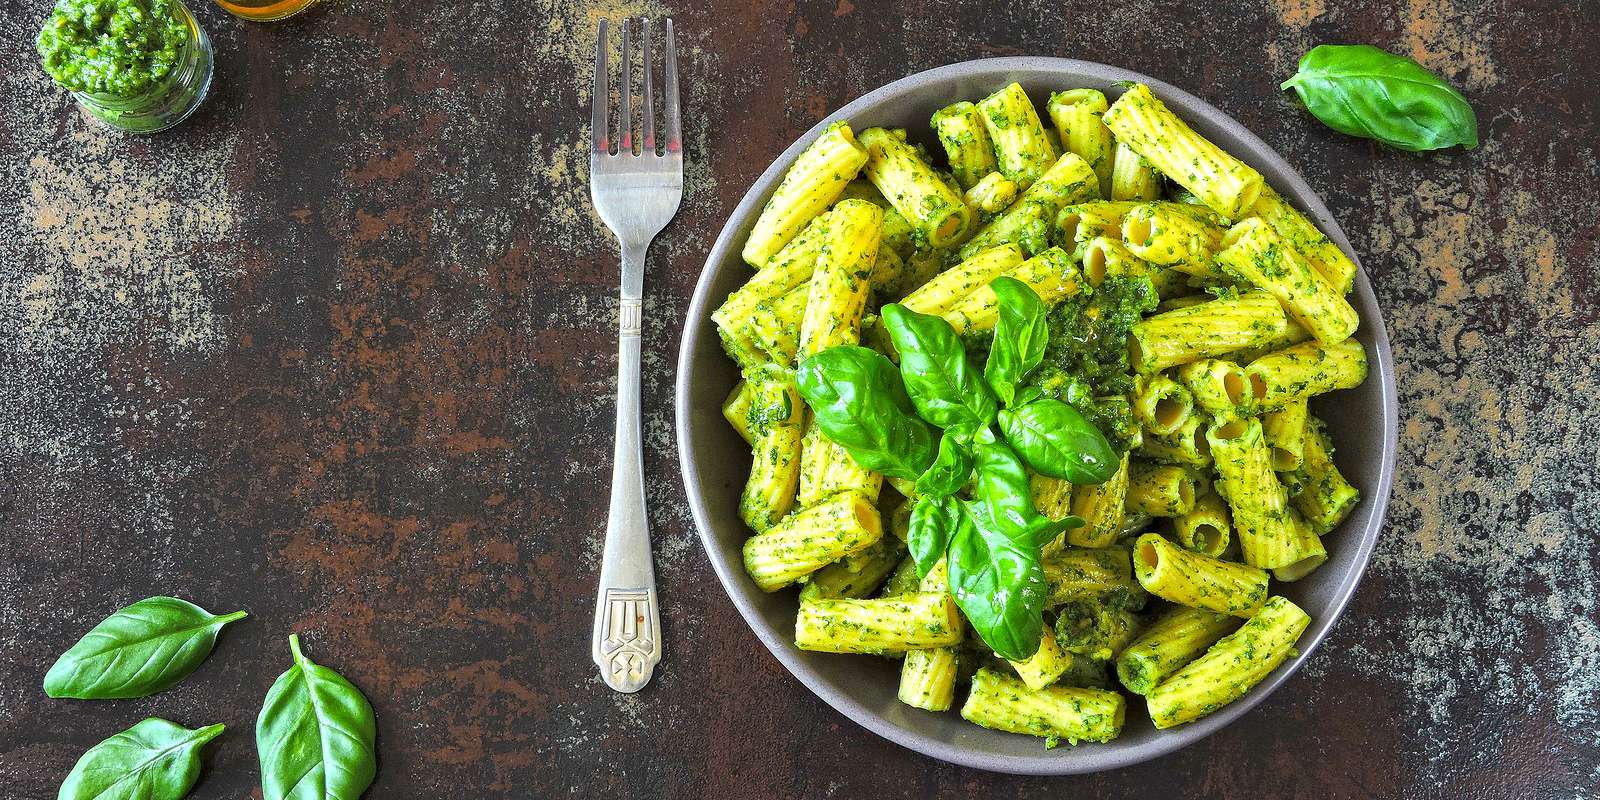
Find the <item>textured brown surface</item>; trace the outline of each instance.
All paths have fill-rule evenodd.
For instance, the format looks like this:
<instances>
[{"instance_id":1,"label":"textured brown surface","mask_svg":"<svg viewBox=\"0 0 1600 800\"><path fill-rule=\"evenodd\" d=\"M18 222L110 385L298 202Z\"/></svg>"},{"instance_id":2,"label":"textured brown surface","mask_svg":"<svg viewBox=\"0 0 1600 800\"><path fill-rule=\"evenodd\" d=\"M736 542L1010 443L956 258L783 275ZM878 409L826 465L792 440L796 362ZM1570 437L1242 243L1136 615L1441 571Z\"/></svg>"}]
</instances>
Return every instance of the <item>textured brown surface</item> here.
<instances>
[{"instance_id":1,"label":"textured brown surface","mask_svg":"<svg viewBox=\"0 0 1600 800\"><path fill-rule=\"evenodd\" d=\"M270 27L236 23L209 3L194 8L218 46L214 96L183 128L152 138L125 138L89 124L38 70L29 45L47 2L6 0L0 10L0 796L47 799L83 748L149 714L192 725L227 722L194 798L259 797L251 728L262 695L288 661L285 635L301 630L309 653L360 684L378 709L382 765L372 797L1346 797L1559 798L1588 795L1600 781L1600 488L1593 436L1598 400L1600 3L1586 2L1271 0L1200 13L1195 3L774 3L720 2L673 7L684 49L690 171L682 213L653 249L646 309L645 399L648 481L666 623L666 661L645 693L620 698L601 687L586 652L609 465L616 253L589 211L580 139L595 19L662 7L560 0L519 3L334 0L305 19ZM974 57L1052 53L1114 63L1161 77L1212 101L1275 146L1324 196L1364 257L1384 306L1399 368L1402 449L1388 528L1346 617L1295 679L1237 725L1177 755L1110 775L1050 781L994 776L935 763L871 736L814 699L754 640L718 587L693 534L672 450L670 391L678 328L705 249L753 176L826 110L911 71ZM1415 56L1453 80L1476 102L1486 143L1479 151L1412 158L1324 131L1274 89L1306 48L1319 42L1369 42ZM47 700L38 685L52 658L113 607L153 593L176 593L215 610L249 609L194 678L155 698L106 704Z\"/></svg>"}]
</instances>

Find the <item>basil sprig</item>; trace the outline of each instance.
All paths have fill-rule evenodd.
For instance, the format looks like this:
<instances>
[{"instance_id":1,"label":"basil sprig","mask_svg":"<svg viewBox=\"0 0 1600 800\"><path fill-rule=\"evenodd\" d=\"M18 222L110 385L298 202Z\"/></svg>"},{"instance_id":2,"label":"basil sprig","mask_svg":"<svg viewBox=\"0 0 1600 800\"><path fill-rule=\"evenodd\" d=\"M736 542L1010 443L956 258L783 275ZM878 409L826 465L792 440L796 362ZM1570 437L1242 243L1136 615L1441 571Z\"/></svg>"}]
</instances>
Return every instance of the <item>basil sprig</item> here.
<instances>
[{"instance_id":1,"label":"basil sprig","mask_svg":"<svg viewBox=\"0 0 1600 800\"><path fill-rule=\"evenodd\" d=\"M803 361L797 372L797 389L813 412L814 421L829 439L844 447L860 466L890 476L916 481L934 460L935 448L932 428L918 416L893 364L881 354L863 347L846 345L829 348Z\"/></svg>"},{"instance_id":2,"label":"basil sprig","mask_svg":"<svg viewBox=\"0 0 1600 800\"><path fill-rule=\"evenodd\" d=\"M1006 439L1029 466L1041 474L1079 484L1101 483L1109 479L1119 466L1120 457L1097 427L1070 405L1053 399L1041 398L1017 408L1009 408L999 412L998 421Z\"/></svg>"},{"instance_id":3,"label":"basil sprig","mask_svg":"<svg viewBox=\"0 0 1600 800\"><path fill-rule=\"evenodd\" d=\"M860 465L887 475L915 481L916 493L909 524L908 547L922 576L943 557L947 561L951 591L975 631L1001 656L1016 661L1034 655L1041 641L1045 595L1040 548L1067 528L1084 524L1077 516L1052 521L1033 504L1029 471L1082 483L1104 482L1115 467L1115 452L1095 426L1065 404L1045 398L1025 381L1043 360L1048 338L1045 305L1029 286L1011 278L998 278L992 282L1000 312L984 370L975 369L954 329L942 319L892 304L882 308L883 323L901 359L898 370L882 354L857 346L835 346L810 357L799 366L797 384L823 434L843 446ZM976 474L971 501L956 498ZM944 429L935 447L933 426Z\"/></svg>"},{"instance_id":4,"label":"basil sprig","mask_svg":"<svg viewBox=\"0 0 1600 800\"><path fill-rule=\"evenodd\" d=\"M1046 323L1047 309L1036 293L1024 283L1008 276L1000 276L989 284L999 300L999 314L991 348L984 370L985 380L1002 402L1008 405L1018 402L1017 389L1027 375L1040 365L1044 357L1049 331Z\"/></svg>"},{"instance_id":5,"label":"basil sprig","mask_svg":"<svg viewBox=\"0 0 1600 800\"><path fill-rule=\"evenodd\" d=\"M1298 72L1280 85L1284 90L1293 89L1310 112L1330 128L1353 136L1374 139L1404 151L1419 152L1460 145L1470 150L1479 144L1477 121L1471 105L1456 89L1415 61L1368 45L1320 45L1307 52L1299 62Z\"/></svg>"},{"instance_id":6,"label":"basil sprig","mask_svg":"<svg viewBox=\"0 0 1600 800\"><path fill-rule=\"evenodd\" d=\"M972 626L997 655L1010 660L1023 660L1035 654L1041 642L1043 627L1043 611L1047 591L1037 542L1026 533L1010 531L992 519L988 503L975 501L961 504L969 523L950 541L947 559L949 582L953 596Z\"/></svg>"},{"instance_id":7,"label":"basil sprig","mask_svg":"<svg viewBox=\"0 0 1600 800\"><path fill-rule=\"evenodd\" d=\"M923 419L963 438L967 438L993 423L998 410L996 398L977 370L970 365L960 340L951 326L940 317L916 313L896 303L882 308L882 319L900 357L900 371L907 393Z\"/></svg>"},{"instance_id":8,"label":"basil sprig","mask_svg":"<svg viewBox=\"0 0 1600 800\"><path fill-rule=\"evenodd\" d=\"M243 611L217 616L194 604L175 597L159 596L142 600L118 610L95 626L57 660L44 677L44 691L51 698L98 699L126 699L143 697L167 689L194 671L210 653L222 627L247 615Z\"/></svg>"},{"instance_id":9,"label":"basil sprig","mask_svg":"<svg viewBox=\"0 0 1600 800\"><path fill-rule=\"evenodd\" d=\"M218 724L195 730L187 729L164 719L151 717L95 745L81 756L58 791L58 800L178 800L188 793L197 780L200 769L200 751L204 745L223 732L224 725Z\"/></svg>"}]
</instances>

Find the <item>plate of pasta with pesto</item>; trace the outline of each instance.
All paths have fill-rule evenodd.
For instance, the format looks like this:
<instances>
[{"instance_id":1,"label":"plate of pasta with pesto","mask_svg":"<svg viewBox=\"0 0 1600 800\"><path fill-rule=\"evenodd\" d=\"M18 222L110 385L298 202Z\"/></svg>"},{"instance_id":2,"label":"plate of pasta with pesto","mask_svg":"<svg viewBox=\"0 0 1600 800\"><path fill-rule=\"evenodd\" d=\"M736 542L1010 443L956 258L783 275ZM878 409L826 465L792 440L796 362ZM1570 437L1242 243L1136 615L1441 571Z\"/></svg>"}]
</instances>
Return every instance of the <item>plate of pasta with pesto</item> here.
<instances>
[{"instance_id":1,"label":"plate of pasta with pesto","mask_svg":"<svg viewBox=\"0 0 1600 800\"><path fill-rule=\"evenodd\" d=\"M1306 183L1276 152L1220 111L1178 88L1125 70L1061 58L1007 58L967 62L914 75L861 97L823 120L768 167L732 215L707 260L684 331L677 390L679 446L691 509L718 576L762 643L821 698L874 732L936 758L985 769L1034 774L1086 773L1140 762L1193 742L1246 714L1309 657L1353 594L1380 530L1392 476L1397 421L1390 353L1374 294L1343 233Z\"/></svg>"}]
</instances>

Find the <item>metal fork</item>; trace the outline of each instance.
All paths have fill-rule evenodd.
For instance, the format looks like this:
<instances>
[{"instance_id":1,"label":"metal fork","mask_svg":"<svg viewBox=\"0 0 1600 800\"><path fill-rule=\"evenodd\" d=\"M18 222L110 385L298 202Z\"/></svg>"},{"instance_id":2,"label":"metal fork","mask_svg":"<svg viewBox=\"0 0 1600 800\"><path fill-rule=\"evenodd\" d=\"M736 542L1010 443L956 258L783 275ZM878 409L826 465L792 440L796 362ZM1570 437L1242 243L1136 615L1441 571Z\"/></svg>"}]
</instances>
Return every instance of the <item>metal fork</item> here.
<instances>
[{"instance_id":1,"label":"metal fork","mask_svg":"<svg viewBox=\"0 0 1600 800\"><path fill-rule=\"evenodd\" d=\"M662 652L659 611L645 506L641 439L640 372L643 272L649 244L677 212L682 196L682 158L678 82L672 20L665 20L664 108L667 136L662 153L657 154L649 20L641 18L643 62L643 148L634 153L629 19L622 20L621 74L617 148L609 134L609 76L606 20L600 20L592 101L590 178L592 202L599 216L617 237L621 251L621 277L617 409L611 498L592 638L592 656L607 685L620 692L637 692L649 681Z\"/></svg>"}]
</instances>

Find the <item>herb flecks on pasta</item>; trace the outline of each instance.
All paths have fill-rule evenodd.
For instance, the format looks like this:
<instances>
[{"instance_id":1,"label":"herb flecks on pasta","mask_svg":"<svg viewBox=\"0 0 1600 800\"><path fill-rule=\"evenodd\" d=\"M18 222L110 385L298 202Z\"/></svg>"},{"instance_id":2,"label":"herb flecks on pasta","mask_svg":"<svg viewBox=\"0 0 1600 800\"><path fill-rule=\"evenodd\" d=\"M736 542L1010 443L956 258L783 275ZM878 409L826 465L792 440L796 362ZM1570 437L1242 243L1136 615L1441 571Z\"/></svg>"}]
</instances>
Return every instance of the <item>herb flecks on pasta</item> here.
<instances>
[{"instance_id":1,"label":"herb flecks on pasta","mask_svg":"<svg viewBox=\"0 0 1600 800\"><path fill-rule=\"evenodd\" d=\"M740 512L753 533L743 547L747 572L764 592L799 589L795 642L800 649L892 657L903 704L1056 743L1106 742L1121 734L1127 700L1143 698L1158 729L1193 721L1243 696L1287 660L1311 619L1276 590L1319 569L1362 496L1338 466L1319 397L1361 384L1368 369L1356 312L1346 298L1356 279L1356 263L1252 168L1201 136L1142 84L1116 91L1063 86L1043 100L1012 83L982 98L951 98L923 131L831 125L796 160L757 220L743 251L756 273L711 315L742 377L720 410L753 452Z\"/></svg>"}]
</instances>

